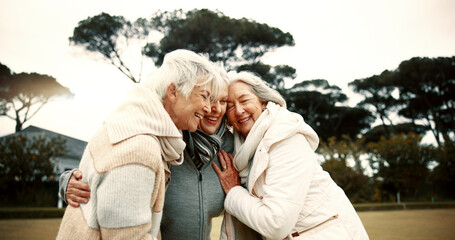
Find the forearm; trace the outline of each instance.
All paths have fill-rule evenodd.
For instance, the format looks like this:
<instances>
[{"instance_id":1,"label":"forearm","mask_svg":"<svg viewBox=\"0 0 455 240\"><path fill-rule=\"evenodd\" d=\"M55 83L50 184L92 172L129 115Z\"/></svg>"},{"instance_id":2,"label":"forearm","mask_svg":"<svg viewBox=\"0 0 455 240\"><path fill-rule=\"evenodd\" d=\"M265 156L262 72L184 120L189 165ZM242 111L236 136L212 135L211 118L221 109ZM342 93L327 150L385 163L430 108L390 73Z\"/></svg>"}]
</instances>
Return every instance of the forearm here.
<instances>
[{"instance_id":1,"label":"forearm","mask_svg":"<svg viewBox=\"0 0 455 240\"><path fill-rule=\"evenodd\" d=\"M290 232L295 225L305 200L316 164L313 153L308 144L302 144L305 140L301 136L297 135L276 145L266 154L257 154L255 160L261 161L269 159L268 167L265 171L255 183L255 196L251 195L247 190L241 187L232 188L228 194L225 201L225 209L244 223L264 236L271 239L282 239Z\"/></svg>"},{"instance_id":2,"label":"forearm","mask_svg":"<svg viewBox=\"0 0 455 240\"><path fill-rule=\"evenodd\" d=\"M300 203L292 203L288 202L284 203L281 199L268 199L265 201L257 197L250 195L248 191L242 187L238 186L239 187L232 188L225 200L225 210L231 214L251 228L258 232L269 239L282 239L289 233L297 221Z\"/></svg>"}]
</instances>

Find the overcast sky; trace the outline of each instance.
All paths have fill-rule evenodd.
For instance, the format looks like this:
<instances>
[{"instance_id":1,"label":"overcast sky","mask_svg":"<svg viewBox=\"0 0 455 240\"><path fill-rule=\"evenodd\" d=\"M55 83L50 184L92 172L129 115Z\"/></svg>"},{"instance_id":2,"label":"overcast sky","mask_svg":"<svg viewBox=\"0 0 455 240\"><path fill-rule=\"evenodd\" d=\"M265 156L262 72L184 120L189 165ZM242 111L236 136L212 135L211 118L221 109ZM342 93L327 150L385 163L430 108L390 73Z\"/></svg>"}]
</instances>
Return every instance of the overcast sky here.
<instances>
[{"instance_id":1,"label":"overcast sky","mask_svg":"<svg viewBox=\"0 0 455 240\"><path fill-rule=\"evenodd\" d=\"M54 0L0 0L0 62L16 73L27 72L35 72L55 77L59 83L69 88L76 96L71 99L59 99L47 105L33 118L25 124L24 128L33 125L83 140L88 140L102 123L104 119L121 100L133 83L113 66L96 60L81 50L70 46L68 40L79 21L104 12L114 15L120 15L133 21L140 17L148 18L158 10L192 9L199 8L217 9L232 18L246 18L278 28L293 35L296 43L294 47L283 48L266 56L265 62L272 65L287 64L297 69L297 77L296 82L313 79L326 79L331 84L341 87L350 98L355 99L346 85L354 80L378 74L385 70L395 70L402 61L415 57L446 57L455 55L455 0L330 0L309 1L283 0L277 1L255 0L232 0L228 1L208 0L164 0L160 1L144 0L119 1L115 0L82 0L76 1ZM0 136L14 132L15 122L5 117L0 117Z\"/></svg>"}]
</instances>

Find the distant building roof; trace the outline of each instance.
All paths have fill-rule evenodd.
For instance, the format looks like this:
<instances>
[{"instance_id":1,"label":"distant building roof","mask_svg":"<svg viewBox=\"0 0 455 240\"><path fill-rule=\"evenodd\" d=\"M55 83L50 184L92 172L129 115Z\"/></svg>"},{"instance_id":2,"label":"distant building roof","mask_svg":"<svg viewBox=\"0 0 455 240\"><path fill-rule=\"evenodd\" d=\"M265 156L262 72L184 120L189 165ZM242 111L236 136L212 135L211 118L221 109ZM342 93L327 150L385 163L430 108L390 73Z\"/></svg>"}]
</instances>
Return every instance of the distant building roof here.
<instances>
[{"instance_id":1,"label":"distant building roof","mask_svg":"<svg viewBox=\"0 0 455 240\"><path fill-rule=\"evenodd\" d=\"M5 136L4 137L26 134L27 136L36 137L34 136L54 137L58 137L58 136L64 139L66 139L66 147L68 151L68 152L65 156L65 157L77 159L81 159L83 153L87 144L87 142L74 138L54 132L34 126L29 126L21 131L16 133Z\"/></svg>"}]
</instances>

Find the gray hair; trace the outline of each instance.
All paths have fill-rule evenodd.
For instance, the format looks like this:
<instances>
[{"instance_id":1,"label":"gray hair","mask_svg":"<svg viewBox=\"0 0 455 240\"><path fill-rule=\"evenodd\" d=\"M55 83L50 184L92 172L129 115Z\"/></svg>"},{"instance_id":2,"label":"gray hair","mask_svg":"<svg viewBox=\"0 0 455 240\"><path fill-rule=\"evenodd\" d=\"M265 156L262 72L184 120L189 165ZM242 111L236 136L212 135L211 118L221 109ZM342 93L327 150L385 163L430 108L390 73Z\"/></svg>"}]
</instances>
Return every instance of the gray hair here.
<instances>
[{"instance_id":1,"label":"gray hair","mask_svg":"<svg viewBox=\"0 0 455 240\"><path fill-rule=\"evenodd\" d=\"M171 52L165 55L162 65L143 82L145 86L153 90L163 99L166 95L167 87L173 82L178 90L187 98L188 98L195 86L202 86L211 83L211 88L207 89L210 93L210 97L217 98L222 87L225 87L222 82L219 70L216 68L215 64L208 59L208 57L188 50L180 49ZM198 83L201 79L206 80Z\"/></svg>"},{"instance_id":2,"label":"gray hair","mask_svg":"<svg viewBox=\"0 0 455 240\"><path fill-rule=\"evenodd\" d=\"M248 85L253 92L259 99L262 103L267 103L270 101L275 103L283 107L286 107L286 102L279 92L271 88L268 84L255 74L251 72L246 71L236 72L232 71L228 73L230 84L235 82L240 81Z\"/></svg>"},{"instance_id":3,"label":"gray hair","mask_svg":"<svg viewBox=\"0 0 455 240\"><path fill-rule=\"evenodd\" d=\"M221 92L221 88L227 88L229 85L229 78L227 73L222 62L217 62L216 64L215 62L215 67L218 72L218 73L220 77L220 90ZM212 101L215 101L219 99L215 97L211 97ZM220 97L222 96L217 96Z\"/></svg>"}]
</instances>

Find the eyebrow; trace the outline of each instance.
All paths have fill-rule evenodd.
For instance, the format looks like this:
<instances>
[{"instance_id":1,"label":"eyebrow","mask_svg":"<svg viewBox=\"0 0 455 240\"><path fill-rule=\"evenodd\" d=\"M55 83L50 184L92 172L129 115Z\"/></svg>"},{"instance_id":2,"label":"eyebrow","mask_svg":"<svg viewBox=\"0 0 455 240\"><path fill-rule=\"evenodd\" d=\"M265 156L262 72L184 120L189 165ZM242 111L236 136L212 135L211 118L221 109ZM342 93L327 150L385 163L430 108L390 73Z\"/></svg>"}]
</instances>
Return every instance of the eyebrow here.
<instances>
[{"instance_id":1,"label":"eyebrow","mask_svg":"<svg viewBox=\"0 0 455 240\"><path fill-rule=\"evenodd\" d=\"M249 97L251 95L249 94L243 94L239 96L238 99L246 97Z\"/></svg>"}]
</instances>

